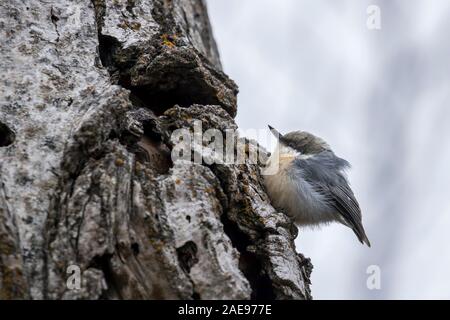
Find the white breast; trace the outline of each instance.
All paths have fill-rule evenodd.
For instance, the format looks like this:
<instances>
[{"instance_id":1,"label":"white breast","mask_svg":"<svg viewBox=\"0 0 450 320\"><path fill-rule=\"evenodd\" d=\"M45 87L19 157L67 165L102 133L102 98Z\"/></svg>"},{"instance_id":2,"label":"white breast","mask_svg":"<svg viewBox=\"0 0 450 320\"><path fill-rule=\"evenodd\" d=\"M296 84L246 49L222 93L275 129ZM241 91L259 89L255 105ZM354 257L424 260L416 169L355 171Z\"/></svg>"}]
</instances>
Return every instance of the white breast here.
<instances>
[{"instance_id":1,"label":"white breast","mask_svg":"<svg viewBox=\"0 0 450 320\"><path fill-rule=\"evenodd\" d=\"M284 146L278 147L276 149L269 159L268 165L278 165L278 170L274 174L264 175L265 185L273 206L277 209L282 211L292 217L298 225L314 225L333 221L333 211L327 204L323 196L314 190L310 184L302 179L300 171L293 169L293 160L298 157L305 157L292 149Z\"/></svg>"}]
</instances>

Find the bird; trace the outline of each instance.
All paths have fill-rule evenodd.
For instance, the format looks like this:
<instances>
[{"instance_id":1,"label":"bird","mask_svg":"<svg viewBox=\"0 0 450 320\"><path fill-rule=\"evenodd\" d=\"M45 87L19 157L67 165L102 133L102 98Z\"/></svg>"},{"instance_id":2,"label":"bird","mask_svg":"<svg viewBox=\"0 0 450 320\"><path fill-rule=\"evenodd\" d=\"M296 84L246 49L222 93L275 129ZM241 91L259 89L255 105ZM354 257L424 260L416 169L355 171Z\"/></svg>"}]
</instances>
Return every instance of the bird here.
<instances>
[{"instance_id":1,"label":"bird","mask_svg":"<svg viewBox=\"0 0 450 320\"><path fill-rule=\"evenodd\" d=\"M270 131L274 134L278 141L276 148L270 155L266 164L266 168L272 167L270 171L263 172L265 188L273 206L291 217L297 226L318 226L335 222L340 223L352 229L360 242L370 247L371 245L363 226L360 206L349 184L345 171L351 167L349 162L337 156L323 139L305 131L295 131L283 135L269 125Z\"/></svg>"}]
</instances>

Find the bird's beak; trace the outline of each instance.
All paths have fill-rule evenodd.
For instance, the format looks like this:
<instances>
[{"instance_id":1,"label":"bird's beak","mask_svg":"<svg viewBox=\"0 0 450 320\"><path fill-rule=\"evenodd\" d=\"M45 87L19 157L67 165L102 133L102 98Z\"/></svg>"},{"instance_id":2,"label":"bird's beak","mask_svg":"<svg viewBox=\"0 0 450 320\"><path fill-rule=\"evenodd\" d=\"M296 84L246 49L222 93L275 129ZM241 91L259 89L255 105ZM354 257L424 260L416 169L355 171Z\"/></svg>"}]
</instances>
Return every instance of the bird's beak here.
<instances>
[{"instance_id":1,"label":"bird's beak","mask_svg":"<svg viewBox=\"0 0 450 320\"><path fill-rule=\"evenodd\" d=\"M282 138L282 135L275 129L269 125L268 126L273 135L278 139Z\"/></svg>"}]
</instances>

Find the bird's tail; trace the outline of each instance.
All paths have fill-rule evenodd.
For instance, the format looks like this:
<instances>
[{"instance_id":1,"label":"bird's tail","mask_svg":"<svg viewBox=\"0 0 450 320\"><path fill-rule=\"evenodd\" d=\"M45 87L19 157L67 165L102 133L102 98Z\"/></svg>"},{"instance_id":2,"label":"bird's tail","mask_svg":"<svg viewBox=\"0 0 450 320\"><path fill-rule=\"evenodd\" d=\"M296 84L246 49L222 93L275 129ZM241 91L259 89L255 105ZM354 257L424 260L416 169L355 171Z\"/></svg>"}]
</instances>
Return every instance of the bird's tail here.
<instances>
[{"instance_id":1,"label":"bird's tail","mask_svg":"<svg viewBox=\"0 0 450 320\"><path fill-rule=\"evenodd\" d=\"M371 247L371 245L369 240L362 225L358 228L353 227L352 229L358 238L358 240L363 244L365 244L369 247Z\"/></svg>"},{"instance_id":2,"label":"bird's tail","mask_svg":"<svg viewBox=\"0 0 450 320\"><path fill-rule=\"evenodd\" d=\"M362 244L366 244L369 247L371 247L371 244L367 236L361 221L359 221L355 223L350 224L350 223L344 220L341 220L344 225L353 230L358 239Z\"/></svg>"}]
</instances>

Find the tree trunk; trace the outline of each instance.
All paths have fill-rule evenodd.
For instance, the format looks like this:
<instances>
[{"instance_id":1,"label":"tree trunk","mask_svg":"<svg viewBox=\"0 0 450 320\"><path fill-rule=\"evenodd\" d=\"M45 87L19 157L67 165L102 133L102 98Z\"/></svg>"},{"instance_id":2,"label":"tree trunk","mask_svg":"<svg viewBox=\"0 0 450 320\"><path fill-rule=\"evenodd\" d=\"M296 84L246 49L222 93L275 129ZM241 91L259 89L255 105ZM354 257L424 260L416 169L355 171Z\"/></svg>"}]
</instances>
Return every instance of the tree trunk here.
<instances>
[{"instance_id":1,"label":"tree trunk","mask_svg":"<svg viewBox=\"0 0 450 320\"><path fill-rule=\"evenodd\" d=\"M310 263L296 252L294 242L297 230L288 217L274 210L264 190L258 165L247 162L238 165L222 163L204 164L170 159L175 143L172 133L177 129L192 128L200 120L204 131L213 127L223 132L235 128L237 85L223 73L204 2L199 0L27 0L5 0L0 3L0 299L67 299L246 299L253 298L310 299L309 281ZM236 138L240 142L258 147L255 143ZM203 156L209 150L206 146L200 151Z\"/></svg>"}]
</instances>

